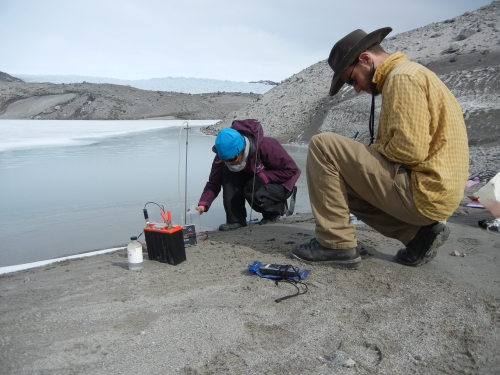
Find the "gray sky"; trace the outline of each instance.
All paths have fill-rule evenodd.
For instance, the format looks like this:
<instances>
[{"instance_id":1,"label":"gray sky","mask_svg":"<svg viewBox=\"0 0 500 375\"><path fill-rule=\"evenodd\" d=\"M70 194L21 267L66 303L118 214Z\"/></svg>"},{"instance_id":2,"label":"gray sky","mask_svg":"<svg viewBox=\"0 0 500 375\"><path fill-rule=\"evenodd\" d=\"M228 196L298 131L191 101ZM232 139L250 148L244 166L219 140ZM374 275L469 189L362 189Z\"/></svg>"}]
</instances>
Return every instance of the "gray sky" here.
<instances>
[{"instance_id":1,"label":"gray sky","mask_svg":"<svg viewBox=\"0 0 500 375\"><path fill-rule=\"evenodd\" d=\"M321 60L326 59L335 42L354 29L360 28L368 32L387 26L394 27L391 35L448 19L489 4L490 0L285 0L84 0L0 0L0 35L1 45L0 70L9 74L80 75L126 79L140 79L170 77L190 77L242 81L267 79L279 82Z\"/></svg>"}]
</instances>

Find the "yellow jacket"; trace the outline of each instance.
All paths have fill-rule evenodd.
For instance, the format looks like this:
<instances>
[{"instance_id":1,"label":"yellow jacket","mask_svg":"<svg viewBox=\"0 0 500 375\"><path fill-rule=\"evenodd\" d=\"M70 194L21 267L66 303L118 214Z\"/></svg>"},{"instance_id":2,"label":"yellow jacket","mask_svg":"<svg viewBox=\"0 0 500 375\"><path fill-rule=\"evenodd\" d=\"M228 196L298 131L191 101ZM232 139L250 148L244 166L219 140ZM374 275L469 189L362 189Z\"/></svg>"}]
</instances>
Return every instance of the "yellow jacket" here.
<instances>
[{"instance_id":1,"label":"yellow jacket","mask_svg":"<svg viewBox=\"0 0 500 375\"><path fill-rule=\"evenodd\" d=\"M447 219L458 206L463 197L465 185L469 174L468 169L469 159L467 133L461 109L456 99L442 81L431 71L419 64L408 61L404 54L397 52L385 60L377 67L373 80L382 96L382 105L376 140L372 147L392 162L403 164L411 168L412 189L413 199L417 208L424 216L437 221Z\"/></svg>"}]
</instances>

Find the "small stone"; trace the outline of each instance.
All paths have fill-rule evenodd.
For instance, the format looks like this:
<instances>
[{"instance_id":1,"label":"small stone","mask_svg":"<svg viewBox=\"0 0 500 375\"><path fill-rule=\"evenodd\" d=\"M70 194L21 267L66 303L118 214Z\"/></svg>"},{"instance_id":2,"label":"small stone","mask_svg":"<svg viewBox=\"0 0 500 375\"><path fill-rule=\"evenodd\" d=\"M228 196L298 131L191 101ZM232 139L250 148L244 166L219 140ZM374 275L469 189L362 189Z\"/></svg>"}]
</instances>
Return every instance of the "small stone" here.
<instances>
[{"instance_id":1,"label":"small stone","mask_svg":"<svg viewBox=\"0 0 500 375\"><path fill-rule=\"evenodd\" d=\"M456 39L460 41L468 38L477 32L477 30L471 29L463 29L459 34Z\"/></svg>"},{"instance_id":2,"label":"small stone","mask_svg":"<svg viewBox=\"0 0 500 375\"><path fill-rule=\"evenodd\" d=\"M418 63L425 66L429 65L430 63L434 61L434 59L429 57L424 57L426 58L421 58L417 60Z\"/></svg>"},{"instance_id":3,"label":"small stone","mask_svg":"<svg viewBox=\"0 0 500 375\"><path fill-rule=\"evenodd\" d=\"M448 49L448 52L455 52L459 50L460 48L460 44L456 42L452 42L454 43L451 43Z\"/></svg>"},{"instance_id":4,"label":"small stone","mask_svg":"<svg viewBox=\"0 0 500 375\"><path fill-rule=\"evenodd\" d=\"M356 362L352 359L350 358L342 365L343 367L352 368L356 366Z\"/></svg>"},{"instance_id":5,"label":"small stone","mask_svg":"<svg viewBox=\"0 0 500 375\"><path fill-rule=\"evenodd\" d=\"M332 362L342 366L344 367L351 368L356 366L356 362L355 361L351 359L349 355L341 351L337 351L332 354L331 357L327 358L328 359Z\"/></svg>"}]
</instances>

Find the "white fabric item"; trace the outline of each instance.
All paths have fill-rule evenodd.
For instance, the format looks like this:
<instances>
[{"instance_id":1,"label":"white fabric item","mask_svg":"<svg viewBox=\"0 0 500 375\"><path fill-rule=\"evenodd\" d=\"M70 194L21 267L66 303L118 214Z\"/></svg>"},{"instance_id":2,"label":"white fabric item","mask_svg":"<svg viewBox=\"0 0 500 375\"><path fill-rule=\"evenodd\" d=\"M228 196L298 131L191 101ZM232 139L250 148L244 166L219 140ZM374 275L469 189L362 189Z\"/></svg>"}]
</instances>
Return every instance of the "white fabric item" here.
<instances>
[{"instance_id":1,"label":"white fabric item","mask_svg":"<svg viewBox=\"0 0 500 375\"><path fill-rule=\"evenodd\" d=\"M473 195L478 198L479 202L492 213L495 218L500 218L500 171L485 185Z\"/></svg>"},{"instance_id":2,"label":"white fabric item","mask_svg":"<svg viewBox=\"0 0 500 375\"><path fill-rule=\"evenodd\" d=\"M233 165L229 165L225 163L229 170L233 172L239 172L243 170L246 166L246 165L248 158L249 153L250 143L247 137L244 136L245 142L245 148L244 155L242 160L239 164Z\"/></svg>"}]
</instances>

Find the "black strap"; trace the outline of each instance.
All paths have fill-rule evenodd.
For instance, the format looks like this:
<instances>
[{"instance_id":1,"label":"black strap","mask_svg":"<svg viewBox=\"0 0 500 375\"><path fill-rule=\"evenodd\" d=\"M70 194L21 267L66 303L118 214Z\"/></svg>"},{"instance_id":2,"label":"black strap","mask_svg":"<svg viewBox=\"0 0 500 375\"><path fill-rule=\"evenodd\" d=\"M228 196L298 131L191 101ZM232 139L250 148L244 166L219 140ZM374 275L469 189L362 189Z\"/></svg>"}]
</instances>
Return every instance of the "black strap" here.
<instances>
[{"instance_id":1,"label":"black strap","mask_svg":"<svg viewBox=\"0 0 500 375\"><path fill-rule=\"evenodd\" d=\"M374 139L374 127L375 113L374 115L375 109L375 95L376 94L372 93L372 100L370 114L369 122L370 142L368 146L369 146L373 143Z\"/></svg>"}]
</instances>

